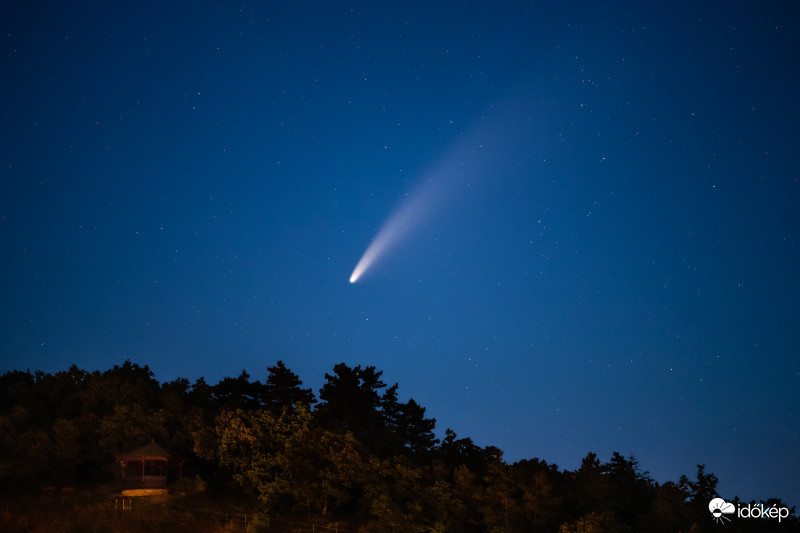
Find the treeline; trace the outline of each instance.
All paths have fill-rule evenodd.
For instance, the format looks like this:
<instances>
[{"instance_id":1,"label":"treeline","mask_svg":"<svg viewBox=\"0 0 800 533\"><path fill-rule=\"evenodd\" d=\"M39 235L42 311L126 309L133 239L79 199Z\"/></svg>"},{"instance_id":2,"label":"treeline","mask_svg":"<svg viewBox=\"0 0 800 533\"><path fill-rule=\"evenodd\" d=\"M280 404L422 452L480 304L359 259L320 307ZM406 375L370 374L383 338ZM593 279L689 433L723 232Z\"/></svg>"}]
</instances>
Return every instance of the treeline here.
<instances>
[{"instance_id":1,"label":"treeline","mask_svg":"<svg viewBox=\"0 0 800 533\"><path fill-rule=\"evenodd\" d=\"M258 499L264 512L324 520L370 531L415 532L554 532L645 531L650 532L705 531L715 527L708 505L716 493L717 478L699 464L693 480L685 476L674 482L656 483L634 458L614 453L606 463L590 452L573 472L536 458L508 464L497 447L482 447L448 429L441 441L434 435L435 423L414 400L399 401L397 384L387 386L377 368L337 364L317 395L280 361L268 368L265 382L253 380L246 372L211 385L201 378L192 383L183 378L160 384L148 367L126 362L109 370L88 372L75 367L52 375L43 372L11 371L0 377L0 492L4 498L50 485L86 487L119 479L117 456L153 440L186 460L184 475L199 476L220 492L232 482ZM767 531L776 525L767 520L732 520L726 531ZM800 531L792 508L792 517L781 522L781 531ZM765 507L784 505L778 500L766 500Z\"/></svg>"}]
</instances>

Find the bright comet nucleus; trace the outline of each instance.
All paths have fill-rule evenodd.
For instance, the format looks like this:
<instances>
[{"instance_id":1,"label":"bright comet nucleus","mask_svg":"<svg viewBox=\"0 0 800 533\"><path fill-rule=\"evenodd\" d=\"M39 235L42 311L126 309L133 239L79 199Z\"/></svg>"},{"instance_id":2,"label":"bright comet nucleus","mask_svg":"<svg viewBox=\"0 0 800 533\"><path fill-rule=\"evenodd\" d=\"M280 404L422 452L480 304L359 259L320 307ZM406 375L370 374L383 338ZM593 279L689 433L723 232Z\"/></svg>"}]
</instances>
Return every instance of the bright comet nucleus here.
<instances>
[{"instance_id":1,"label":"bright comet nucleus","mask_svg":"<svg viewBox=\"0 0 800 533\"><path fill-rule=\"evenodd\" d=\"M500 175L510 156L522 154L519 150L524 146L525 130L519 118L528 115L517 112L499 114L496 119L483 124L455 143L421 179L421 187L409 196L389 218L369 245L349 278L350 284L355 283L379 259L385 256L393 248L413 229L423 222L441 214L445 206L466 190L471 180L489 175ZM516 137L509 139L507 131L515 132ZM514 106L509 111L516 111L520 107ZM511 157L511 161L518 163L518 158Z\"/></svg>"},{"instance_id":2,"label":"bright comet nucleus","mask_svg":"<svg viewBox=\"0 0 800 533\"><path fill-rule=\"evenodd\" d=\"M445 199L451 199L455 194L453 181L463 176L465 172L461 158L451 154L449 160L435 168L423 181L422 187L403 202L400 206L386 222L372 241L357 264L350 278L350 283L354 283L380 258L386 255L390 248L394 247L414 228L430 217L437 207L441 207Z\"/></svg>"},{"instance_id":3,"label":"bright comet nucleus","mask_svg":"<svg viewBox=\"0 0 800 533\"><path fill-rule=\"evenodd\" d=\"M350 277L350 283L355 283L362 275L375 261L378 257L384 253L389 244L397 241L409 228L413 220L412 213L417 210L411 207L420 202L418 197L413 201L406 204L390 218L377 234L359 261Z\"/></svg>"},{"instance_id":4,"label":"bright comet nucleus","mask_svg":"<svg viewBox=\"0 0 800 533\"><path fill-rule=\"evenodd\" d=\"M434 212L443 210L445 204L453 200L469 176L474 177L481 165L477 164L483 155L477 147L460 144L443 157L422 180L422 186L408 197L390 217L376 235L357 264L350 278L350 283L355 283L376 261L384 256L393 248L412 230L431 217Z\"/></svg>"}]
</instances>

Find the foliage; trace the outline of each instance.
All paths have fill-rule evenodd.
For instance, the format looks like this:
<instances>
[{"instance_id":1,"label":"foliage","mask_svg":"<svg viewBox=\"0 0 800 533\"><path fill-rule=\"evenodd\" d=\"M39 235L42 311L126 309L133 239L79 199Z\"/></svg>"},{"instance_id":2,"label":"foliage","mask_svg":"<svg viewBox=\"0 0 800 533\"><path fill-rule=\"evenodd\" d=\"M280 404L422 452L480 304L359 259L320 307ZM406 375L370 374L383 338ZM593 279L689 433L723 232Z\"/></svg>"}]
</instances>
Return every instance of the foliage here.
<instances>
[{"instance_id":1,"label":"foliage","mask_svg":"<svg viewBox=\"0 0 800 533\"><path fill-rule=\"evenodd\" d=\"M298 404L310 406L317 402L311 389L301 388L302 383L297 375L287 368L283 362L279 360L274 366L268 368L269 375L262 392L262 402L272 410L279 412L287 408L292 408Z\"/></svg>"},{"instance_id":2,"label":"foliage","mask_svg":"<svg viewBox=\"0 0 800 533\"><path fill-rule=\"evenodd\" d=\"M310 520L317 519L346 525L350 530L407 532L628 531L670 532L711 529L707 502L717 495L718 478L699 464L694 480L682 475L677 482L656 483L634 458L614 452L606 463L591 451L572 472L536 458L507 464L500 449L481 446L447 428L441 442L435 437L435 422L413 398L401 402L397 383L387 387L376 367L336 364L316 397L282 361L268 367L264 384L244 372L213 385L200 378L193 383L183 378L160 384L148 368L127 361L108 370L88 372L74 367L52 375L41 372L12 371L0 376L0 495L7 499L41 491L41 486L91 486L118 479L116 456L154 440L187 461L181 492L227 492L233 483L252 496L263 511ZM793 516L782 523L781 531L799 531L800 522ZM2 523L6 529L36 530L11 519Z\"/></svg>"}]
</instances>

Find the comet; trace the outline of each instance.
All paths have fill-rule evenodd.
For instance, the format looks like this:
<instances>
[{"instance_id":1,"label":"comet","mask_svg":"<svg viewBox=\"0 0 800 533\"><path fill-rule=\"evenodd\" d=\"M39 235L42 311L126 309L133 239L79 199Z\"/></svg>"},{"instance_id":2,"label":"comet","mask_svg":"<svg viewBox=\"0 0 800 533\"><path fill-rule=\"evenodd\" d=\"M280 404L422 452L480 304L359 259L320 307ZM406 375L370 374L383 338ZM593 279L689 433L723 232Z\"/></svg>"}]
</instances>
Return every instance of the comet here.
<instances>
[{"instance_id":1,"label":"comet","mask_svg":"<svg viewBox=\"0 0 800 533\"><path fill-rule=\"evenodd\" d=\"M349 279L350 283L355 283L381 256L385 255L388 249L396 244L415 227L421 223L424 217L425 213L429 212L436 197L436 185L432 182L428 182L427 186L422 188L418 193L403 203L395 213L389 218L376 235L357 264Z\"/></svg>"},{"instance_id":2,"label":"comet","mask_svg":"<svg viewBox=\"0 0 800 533\"><path fill-rule=\"evenodd\" d=\"M519 123L518 106L514 106L473 130L469 135L460 136L420 179L420 185L415 192L408 194L379 230L356 265L349 279L351 284L358 282L377 262L387 256L406 237L432 218L435 213L438 219L448 204L452 204L458 196L469 190L470 183L488 175L496 175L502 172L501 168L508 162L508 156L521 155L515 150L525 146L525 127Z\"/></svg>"},{"instance_id":3,"label":"comet","mask_svg":"<svg viewBox=\"0 0 800 533\"><path fill-rule=\"evenodd\" d=\"M441 215L447 206L468 189L470 180L481 174L487 161L485 146L474 137L455 144L422 176L417 190L407 195L377 233L358 262L349 279L350 283L356 283L377 261L386 256L407 236L432 218L434 214Z\"/></svg>"}]
</instances>

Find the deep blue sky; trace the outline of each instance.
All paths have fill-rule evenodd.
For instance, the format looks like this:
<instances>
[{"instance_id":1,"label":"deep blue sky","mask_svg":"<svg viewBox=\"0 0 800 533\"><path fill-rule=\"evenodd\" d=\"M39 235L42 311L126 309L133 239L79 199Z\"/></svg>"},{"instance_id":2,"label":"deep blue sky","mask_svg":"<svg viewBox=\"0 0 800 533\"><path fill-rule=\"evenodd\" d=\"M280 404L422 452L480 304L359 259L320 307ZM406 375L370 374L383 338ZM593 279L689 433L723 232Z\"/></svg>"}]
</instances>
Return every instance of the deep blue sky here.
<instances>
[{"instance_id":1,"label":"deep blue sky","mask_svg":"<svg viewBox=\"0 0 800 533\"><path fill-rule=\"evenodd\" d=\"M317 392L335 363L376 365L388 383L400 382L400 397L415 397L444 428L504 450L507 461L536 457L573 469L590 450L607 460L613 450L635 455L659 482L694 474L698 462L719 476L722 495L800 501L800 275L800 51L798 7L792 2L670 2L659 7L640 2L207 2L172 2L6 2L0 9L0 299L0 369L107 369L128 359L151 367L159 380L205 377L210 383L245 370L263 381L268 366L281 359ZM355 285L347 280L368 244L392 213L427 182L438 192L418 215L419 225Z\"/></svg>"}]
</instances>

